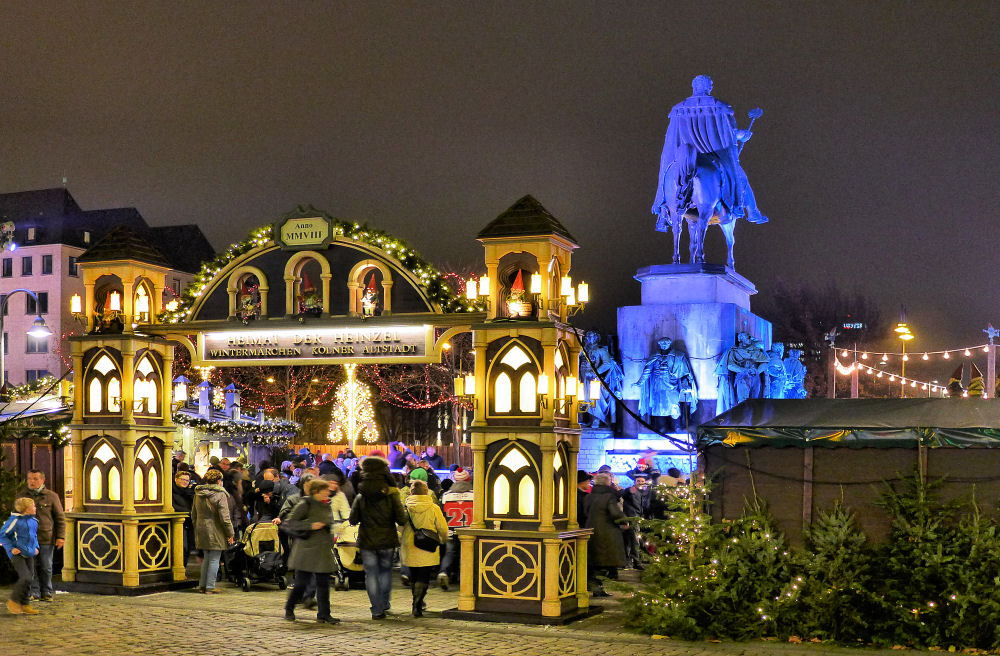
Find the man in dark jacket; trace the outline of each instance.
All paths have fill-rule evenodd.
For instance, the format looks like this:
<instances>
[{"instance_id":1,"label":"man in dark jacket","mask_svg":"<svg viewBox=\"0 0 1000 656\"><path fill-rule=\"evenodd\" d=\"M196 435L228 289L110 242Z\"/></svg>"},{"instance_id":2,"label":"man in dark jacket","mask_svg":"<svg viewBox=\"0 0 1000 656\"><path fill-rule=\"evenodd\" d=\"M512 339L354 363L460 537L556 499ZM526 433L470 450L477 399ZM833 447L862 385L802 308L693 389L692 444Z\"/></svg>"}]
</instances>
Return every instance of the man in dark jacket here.
<instances>
[{"instance_id":1,"label":"man in dark jacket","mask_svg":"<svg viewBox=\"0 0 1000 656\"><path fill-rule=\"evenodd\" d=\"M633 471L634 484L621 493L623 511L626 517L648 518L652 489L649 485L646 473L639 471ZM638 533L636 526L624 531L624 536L626 552L626 558L633 568L640 570L644 569L641 554L641 537Z\"/></svg>"},{"instance_id":2,"label":"man in dark jacket","mask_svg":"<svg viewBox=\"0 0 1000 656\"><path fill-rule=\"evenodd\" d=\"M611 474L599 473L595 477L593 486L584 503L586 518L585 528L593 528L593 534L588 543L588 562L592 562L595 571L605 573L608 578L616 579L618 568L625 566L625 549L621 530L628 528L627 520L619 504L619 493L612 487ZM598 582L593 588L595 596L607 596Z\"/></svg>"},{"instance_id":3,"label":"man in dark jacket","mask_svg":"<svg viewBox=\"0 0 1000 656\"><path fill-rule=\"evenodd\" d=\"M445 462L442 456L437 453L435 446L428 446L421 460L425 460L430 464L431 468L440 470L446 468Z\"/></svg>"},{"instance_id":4,"label":"man in dark jacket","mask_svg":"<svg viewBox=\"0 0 1000 656\"><path fill-rule=\"evenodd\" d=\"M586 515L584 505L588 493L589 493L593 475L584 470L578 470L577 475L577 520L580 527L585 526L586 520Z\"/></svg>"},{"instance_id":5,"label":"man in dark jacket","mask_svg":"<svg viewBox=\"0 0 1000 656\"><path fill-rule=\"evenodd\" d=\"M30 469L27 475L27 490L17 496L30 498L35 502L37 523L37 539L39 546L38 556L34 562L34 575L30 585L29 596L31 600L38 599L48 602L53 601L52 571L54 550L65 545L65 518L59 495L55 492L45 487L45 473L36 469Z\"/></svg>"},{"instance_id":6,"label":"man in dark jacket","mask_svg":"<svg viewBox=\"0 0 1000 656\"><path fill-rule=\"evenodd\" d=\"M390 606L391 572L394 551L399 545L397 526L403 526L408 520L389 470L389 462L383 458L370 456L361 461L362 474L349 519L351 525L360 525L357 539L366 577L366 589L369 597L373 619L384 619Z\"/></svg>"},{"instance_id":7,"label":"man in dark jacket","mask_svg":"<svg viewBox=\"0 0 1000 656\"><path fill-rule=\"evenodd\" d=\"M193 544L193 531L190 516L194 495L194 488L191 484L191 477L189 472L184 470L178 470L175 474L173 481L172 494L172 503L175 512L182 512L186 514L183 525L183 561L186 566Z\"/></svg>"}]
</instances>

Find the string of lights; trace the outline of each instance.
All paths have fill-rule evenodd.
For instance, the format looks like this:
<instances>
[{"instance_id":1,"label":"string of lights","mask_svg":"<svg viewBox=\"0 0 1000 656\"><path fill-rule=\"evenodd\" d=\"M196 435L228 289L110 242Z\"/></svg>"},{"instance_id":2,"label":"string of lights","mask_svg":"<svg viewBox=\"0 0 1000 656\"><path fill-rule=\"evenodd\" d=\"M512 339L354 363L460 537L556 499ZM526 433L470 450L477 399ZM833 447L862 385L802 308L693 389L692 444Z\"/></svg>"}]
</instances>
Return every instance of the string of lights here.
<instances>
[{"instance_id":1,"label":"string of lights","mask_svg":"<svg viewBox=\"0 0 1000 656\"><path fill-rule=\"evenodd\" d=\"M839 359L835 359L835 365L837 373L846 376L851 375L856 368L859 372L865 372L877 378L888 377L888 382L892 383L898 381L903 385L908 385L913 388L918 388L922 391L926 391L930 390L933 393L940 393L944 394L947 390L945 386L900 375L856 362L853 362L846 366L842 365Z\"/></svg>"},{"instance_id":2,"label":"string of lights","mask_svg":"<svg viewBox=\"0 0 1000 656\"><path fill-rule=\"evenodd\" d=\"M841 357L847 359L853 354L855 360L862 360L877 359L885 362L892 358L899 358L903 361L909 361L913 358L918 358L925 361L930 360L932 356L940 356L946 360L951 358L953 354L960 354L966 357L971 357L976 352L989 353L992 345L987 343L973 346L945 350L933 351L911 352L907 353L886 351L873 351L854 348L850 349L838 349Z\"/></svg>"}]
</instances>

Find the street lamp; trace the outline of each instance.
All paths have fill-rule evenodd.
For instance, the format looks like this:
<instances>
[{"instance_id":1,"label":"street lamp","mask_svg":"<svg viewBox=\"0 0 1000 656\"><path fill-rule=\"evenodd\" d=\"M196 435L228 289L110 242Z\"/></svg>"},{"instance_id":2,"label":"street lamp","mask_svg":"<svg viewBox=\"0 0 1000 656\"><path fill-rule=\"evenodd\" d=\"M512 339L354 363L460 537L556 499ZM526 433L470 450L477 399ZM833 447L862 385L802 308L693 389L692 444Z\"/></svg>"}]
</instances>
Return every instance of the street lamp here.
<instances>
[{"instance_id":1,"label":"street lamp","mask_svg":"<svg viewBox=\"0 0 1000 656\"><path fill-rule=\"evenodd\" d=\"M39 299L36 293L30 290L22 288L18 288L7 293L0 304L0 340L3 344L0 344L0 388L6 388L5 361L5 353L7 346L4 330L4 318L10 297L16 293L21 292L26 293L34 299L37 311L39 308ZM50 336L52 332L46 325L44 320L40 314L38 314L27 334L38 339Z\"/></svg>"},{"instance_id":2,"label":"street lamp","mask_svg":"<svg viewBox=\"0 0 1000 656\"><path fill-rule=\"evenodd\" d=\"M899 321L894 331L897 334L897 338L901 340L902 346L901 375L901 398L905 398L906 391L905 368L907 359L906 350L906 343L915 338L905 321Z\"/></svg>"}]
</instances>

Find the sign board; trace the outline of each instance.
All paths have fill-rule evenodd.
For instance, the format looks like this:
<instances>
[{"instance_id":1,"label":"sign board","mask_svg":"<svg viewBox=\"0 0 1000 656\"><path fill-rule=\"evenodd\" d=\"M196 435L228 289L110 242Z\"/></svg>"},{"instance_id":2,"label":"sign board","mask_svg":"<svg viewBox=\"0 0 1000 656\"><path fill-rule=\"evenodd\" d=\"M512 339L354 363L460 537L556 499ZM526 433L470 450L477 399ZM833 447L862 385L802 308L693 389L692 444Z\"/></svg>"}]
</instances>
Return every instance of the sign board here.
<instances>
[{"instance_id":1,"label":"sign board","mask_svg":"<svg viewBox=\"0 0 1000 656\"><path fill-rule=\"evenodd\" d=\"M439 361L433 350L433 328L429 325L380 325L376 327L358 326L335 328L321 328L236 330L200 333L198 337L198 350L203 364L215 366L344 364L348 362L365 363L418 363Z\"/></svg>"},{"instance_id":2,"label":"sign board","mask_svg":"<svg viewBox=\"0 0 1000 656\"><path fill-rule=\"evenodd\" d=\"M325 247L332 239L331 223L326 218L319 216L314 217L288 218L277 223L275 233L275 241L285 250L293 250Z\"/></svg>"}]
</instances>

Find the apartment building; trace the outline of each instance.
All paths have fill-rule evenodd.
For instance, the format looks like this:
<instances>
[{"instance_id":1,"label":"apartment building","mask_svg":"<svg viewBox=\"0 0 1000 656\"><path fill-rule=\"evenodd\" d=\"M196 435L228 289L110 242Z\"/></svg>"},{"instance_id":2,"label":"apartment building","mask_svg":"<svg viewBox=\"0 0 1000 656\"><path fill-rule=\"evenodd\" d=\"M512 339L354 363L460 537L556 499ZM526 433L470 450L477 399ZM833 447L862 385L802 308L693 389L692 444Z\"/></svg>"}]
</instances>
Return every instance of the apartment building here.
<instances>
[{"instance_id":1,"label":"apartment building","mask_svg":"<svg viewBox=\"0 0 1000 656\"><path fill-rule=\"evenodd\" d=\"M50 373L58 377L72 368L68 337L87 331L85 326L70 313L70 299L75 293L84 296L84 284L77 265L79 257L115 228L124 227L139 236L147 246L157 252L170 267L168 294L179 293L199 269L203 261L214 257L215 252L197 225L150 227L135 207L83 211L65 187L0 194L0 223L11 221L15 224L13 250L9 247L0 253L0 304L3 308L3 336L6 383L13 385L29 382ZM40 314L53 334L46 338L33 338L26 333ZM19 289L30 290L38 296L37 302L27 293L11 293Z\"/></svg>"}]
</instances>

